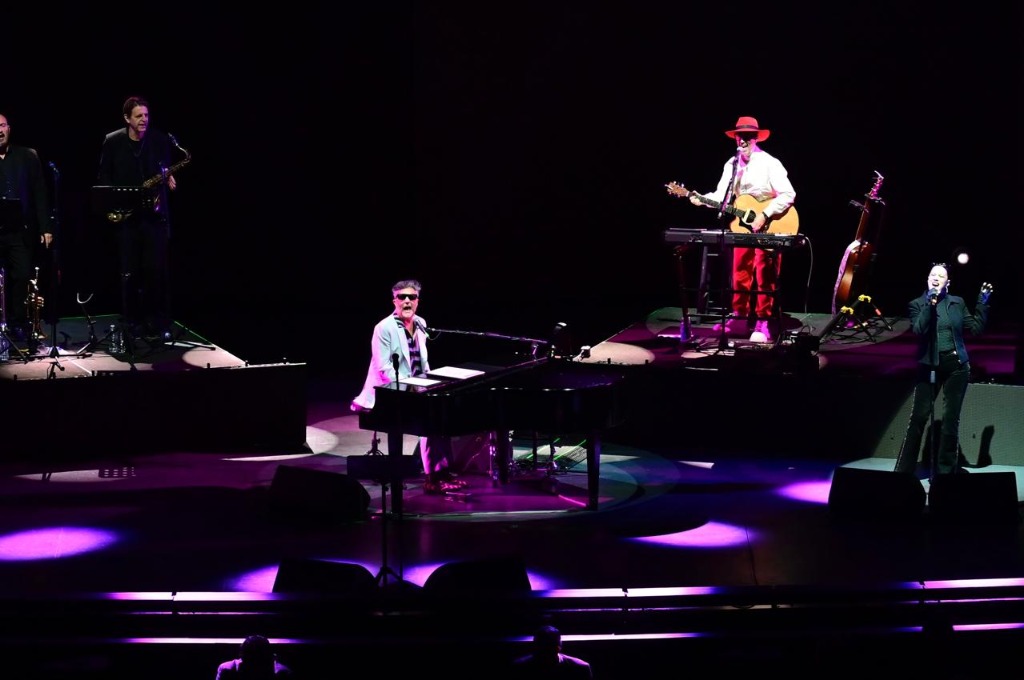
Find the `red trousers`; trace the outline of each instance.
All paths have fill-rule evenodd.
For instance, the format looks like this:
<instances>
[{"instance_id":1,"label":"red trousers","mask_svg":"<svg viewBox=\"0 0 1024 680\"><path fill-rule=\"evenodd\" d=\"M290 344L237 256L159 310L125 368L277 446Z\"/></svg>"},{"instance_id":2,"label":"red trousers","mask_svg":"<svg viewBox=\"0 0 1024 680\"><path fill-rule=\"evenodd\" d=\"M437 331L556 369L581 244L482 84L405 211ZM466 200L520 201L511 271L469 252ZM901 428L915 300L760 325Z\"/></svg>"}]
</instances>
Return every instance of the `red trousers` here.
<instances>
[{"instance_id":1,"label":"red trousers","mask_svg":"<svg viewBox=\"0 0 1024 680\"><path fill-rule=\"evenodd\" d=\"M734 315L739 318L749 317L751 310L751 290L769 293L757 295L755 315L757 319L767 319L772 317L781 266L782 253L776 250L767 250L759 248L738 248L733 249L733 292L732 307Z\"/></svg>"}]
</instances>

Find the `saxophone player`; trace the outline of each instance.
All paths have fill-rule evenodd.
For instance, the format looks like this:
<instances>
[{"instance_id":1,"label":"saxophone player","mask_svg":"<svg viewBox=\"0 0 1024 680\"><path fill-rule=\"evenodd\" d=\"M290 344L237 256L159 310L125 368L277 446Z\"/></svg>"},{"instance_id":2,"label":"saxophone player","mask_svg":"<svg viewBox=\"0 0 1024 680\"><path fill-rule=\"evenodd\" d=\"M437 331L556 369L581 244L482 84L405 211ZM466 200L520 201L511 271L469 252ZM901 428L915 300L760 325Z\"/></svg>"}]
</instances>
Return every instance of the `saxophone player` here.
<instances>
[{"instance_id":1,"label":"saxophone player","mask_svg":"<svg viewBox=\"0 0 1024 680\"><path fill-rule=\"evenodd\" d=\"M140 204L122 214L123 218L114 222L121 301L121 320L128 332L151 341L169 340L171 331L169 245L171 229L168 195L178 186L175 177L166 170L172 166L172 136L150 126L150 108L146 98L131 95L122 105L123 125L105 136L101 149L97 180L99 185L139 188Z\"/></svg>"},{"instance_id":2,"label":"saxophone player","mask_svg":"<svg viewBox=\"0 0 1024 680\"><path fill-rule=\"evenodd\" d=\"M4 321L13 340L18 342L25 341L31 332L26 300L26 295L31 277L36 244L40 244L48 248L52 245L53 239L48 191L39 155L34 148L11 144L11 125L7 116L0 112L0 268L5 270L4 295L0 302Z\"/></svg>"}]
</instances>

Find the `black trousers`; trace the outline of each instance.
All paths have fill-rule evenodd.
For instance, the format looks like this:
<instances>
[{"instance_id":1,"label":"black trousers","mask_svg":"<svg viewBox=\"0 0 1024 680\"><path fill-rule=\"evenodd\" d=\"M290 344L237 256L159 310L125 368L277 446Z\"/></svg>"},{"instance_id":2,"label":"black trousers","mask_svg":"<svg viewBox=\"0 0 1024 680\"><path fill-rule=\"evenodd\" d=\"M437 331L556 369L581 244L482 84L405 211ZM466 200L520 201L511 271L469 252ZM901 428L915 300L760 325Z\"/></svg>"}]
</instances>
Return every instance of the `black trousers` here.
<instances>
[{"instance_id":1,"label":"black trousers","mask_svg":"<svg viewBox=\"0 0 1024 680\"><path fill-rule=\"evenodd\" d=\"M29 242L28 231L24 229L12 230L0 230L0 266L5 270L4 283L4 303L5 319L9 326L23 326L27 324L26 300L29 292L28 283L32 277L33 244Z\"/></svg>"},{"instance_id":2,"label":"black trousers","mask_svg":"<svg viewBox=\"0 0 1024 680\"><path fill-rule=\"evenodd\" d=\"M158 213L145 219L128 220L118 225L117 238L119 270L122 300L122 319L142 331L164 332L170 329L170 322L169 223Z\"/></svg>"},{"instance_id":3,"label":"black trousers","mask_svg":"<svg viewBox=\"0 0 1024 680\"><path fill-rule=\"evenodd\" d=\"M935 382L932 384L932 367L920 364L914 395L914 402L906 434L895 464L895 472L915 472L924 431L930 421L935 399L941 390L944 400L944 405L941 417L941 432L936 458L936 471L940 474L954 472L959 450L958 436L961 412L970 377L970 362L960 363L955 353L947 352L940 357L939 365L935 370Z\"/></svg>"}]
</instances>

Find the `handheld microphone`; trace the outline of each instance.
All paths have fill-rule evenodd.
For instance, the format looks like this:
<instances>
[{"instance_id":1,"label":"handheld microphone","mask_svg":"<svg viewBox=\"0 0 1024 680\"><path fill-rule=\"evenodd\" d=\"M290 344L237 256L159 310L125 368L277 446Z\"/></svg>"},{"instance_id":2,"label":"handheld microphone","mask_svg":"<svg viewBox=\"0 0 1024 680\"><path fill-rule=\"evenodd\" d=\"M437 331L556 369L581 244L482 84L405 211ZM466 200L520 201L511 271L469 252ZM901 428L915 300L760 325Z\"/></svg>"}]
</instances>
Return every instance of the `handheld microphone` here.
<instances>
[{"instance_id":1,"label":"handheld microphone","mask_svg":"<svg viewBox=\"0 0 1024 680\"><path fill-rule=\"evenodd\" d=\"M928 294L929 302L933 305L937 304L940 292L938 289L931 289Z\"/></svg>"}]
</instances>

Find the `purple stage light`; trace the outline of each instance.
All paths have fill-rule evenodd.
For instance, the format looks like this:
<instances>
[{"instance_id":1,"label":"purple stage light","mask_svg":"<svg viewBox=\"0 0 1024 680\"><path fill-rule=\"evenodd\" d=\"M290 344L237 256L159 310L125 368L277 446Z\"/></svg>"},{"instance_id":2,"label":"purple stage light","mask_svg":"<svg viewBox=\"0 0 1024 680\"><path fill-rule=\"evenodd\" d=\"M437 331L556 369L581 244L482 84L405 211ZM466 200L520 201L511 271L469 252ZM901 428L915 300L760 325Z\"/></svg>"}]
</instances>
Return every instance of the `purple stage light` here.
<instances>
[{"instance_id":1,"label":"purple stage light","mask_svg":"<svg viewBox=\"0 0 1024 680\"><path fill-rule=\"evenodd\" d=\"M794 500L816 503L824 505L828 503L828 499L831 486L831 480L824 481L801 482L788 485L779 489L778 494L784 497Z\"/></svg>"},{"instance_id":2,"label":"purple stage light","mask_svg":"<svg viewBox=\"0 0 1024 680\"><path fill-rule=\"evenodd\" d=\"M118 541L118 536L113 532L82 527L51 527L30 530L0 536L0 561L22 561L58 559L95 551L109 547Z\"/></svg>"},{"instance_id":3,"label":"purple stage light","mask_svg":"<svg viewBox=\"0 0 1024 680\"><path fill-rule=\"evenodd\" d=\"M741 545L746 543L754 537L748 529L718 522L709 522L693 529L664 535L631 538L633 541L678 547L705 548L714 548Z\"/></svg>"}]
</instances>

